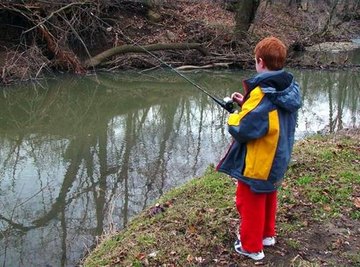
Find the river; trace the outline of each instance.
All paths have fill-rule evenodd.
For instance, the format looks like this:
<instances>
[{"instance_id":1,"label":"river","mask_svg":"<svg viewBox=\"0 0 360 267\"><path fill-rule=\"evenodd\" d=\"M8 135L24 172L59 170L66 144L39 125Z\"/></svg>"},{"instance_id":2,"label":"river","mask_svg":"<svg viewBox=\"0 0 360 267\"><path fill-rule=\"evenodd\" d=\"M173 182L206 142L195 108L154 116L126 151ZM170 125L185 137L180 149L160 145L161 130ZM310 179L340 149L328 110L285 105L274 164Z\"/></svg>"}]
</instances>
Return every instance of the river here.
<instances>
[{"instance_id":1,"label":"river","mask_svg":"<svg viewBox=\"0 0 360 267\"><path fill-rule=\"evenodd\" d=\"M231 141L225 127L227 114L207 96L174 72L162 70L153 71L109 73L79 77L64 75L34 83L15 86L1 90L0 141L0 265L5 266L75 266L101 235L123 228L132 217L151 205L165 192L184 183L193 177L200 176L209 165L218 163ZM297 141L310 134L332 132L345 128L360 127L360 74L351 70L333 71L305 70L291 70L302 88L303 105L300 110L296 136ZM200 71L182 72L213 95L224 97L240 90L241 80L255 73L248 71Z\"/></svg>"}]
</instances>

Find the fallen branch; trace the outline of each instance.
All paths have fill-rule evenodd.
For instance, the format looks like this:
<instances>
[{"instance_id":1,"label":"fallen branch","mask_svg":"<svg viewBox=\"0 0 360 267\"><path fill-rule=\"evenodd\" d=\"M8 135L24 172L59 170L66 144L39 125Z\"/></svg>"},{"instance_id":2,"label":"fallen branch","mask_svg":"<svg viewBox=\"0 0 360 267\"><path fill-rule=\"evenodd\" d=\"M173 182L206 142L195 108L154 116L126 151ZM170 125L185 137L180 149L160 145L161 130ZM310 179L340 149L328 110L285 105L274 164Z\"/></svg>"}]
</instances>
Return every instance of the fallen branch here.
<instances>
[{"instance_id":1,"label":"fallen branch","mask_svg":"<svg viewBox=\"0 0 360 267\"><path fill-rule=\"evenodd\" d=\"M146 53L154 51L165 50L184 50L195 49L199 51L204 56L208 55L208 52L203 48L201 44L197 43L172 43L168 44L156 44L144 46L124 45L115 47L107 50L91 58L84 64L85 68L95 67L101 63L108 58L118 54L131 53Z\"/></svg>"},{"instance_id":2,"label":"fallen branch","mask_svg":"<svg viewBox=\"0 0 360 267\"><path fill-rule=\"evenodd\" d=\"M230 68L229 67L231 63L214 63L210 64L202 66L186 65L175 68L178 70L184 70L201 69L210 69L218 67L226 68Z\"/></svg>"}]
</instances>

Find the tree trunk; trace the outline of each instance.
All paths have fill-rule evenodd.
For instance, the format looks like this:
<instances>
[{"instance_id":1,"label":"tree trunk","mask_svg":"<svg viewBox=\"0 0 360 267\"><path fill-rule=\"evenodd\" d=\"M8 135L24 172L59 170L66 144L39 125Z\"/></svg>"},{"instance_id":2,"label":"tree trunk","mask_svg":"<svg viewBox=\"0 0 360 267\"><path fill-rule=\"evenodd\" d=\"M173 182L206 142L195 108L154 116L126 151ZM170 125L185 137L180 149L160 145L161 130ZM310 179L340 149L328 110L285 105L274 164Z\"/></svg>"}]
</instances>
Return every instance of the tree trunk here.
<instances>
[{"instance_id":1,"label":"tree trunk","mask_svg":"<svg viewBox=\"0 0 360 267\"><path fill-rule=\"evenodd\" d=\"M236 11L235 19L236 23L235 30L235 34L237 38L239 37L246 32L247 32L255 16L257 8L258 8L260 0L239 0L236 5L237 6Z\"/></svg>"},{"instance_id":2,"label":"tree trunk","mask_svg":"<svg viewBox=\"0 0 360 267\"><path fill-rule=\"evenodd\" d=\"M52 53L54 54L60 65L63 69L69 70L73 69L76 74L83 74L86 72L85 71L81 64L73 52L61 49L59 45L51 34L44 26L45 25L39 25L38 30L45 41L46 41L48 50Z\"/></svg>"},{"instance_id":3,"label":"tree trunk","mask_svg":"<svg viewBox=\"0 0 360 267\"><path fill-rule=\"evenodd\" d=\"M329 29L331 25L331 23L333 19L336 15L336 8L339 2L339 0L333 0L331 3L331 7L330 12L324 25L321 31L320 30L320 35L321 37L325 36Z\"/></svg>"}]
</instances>

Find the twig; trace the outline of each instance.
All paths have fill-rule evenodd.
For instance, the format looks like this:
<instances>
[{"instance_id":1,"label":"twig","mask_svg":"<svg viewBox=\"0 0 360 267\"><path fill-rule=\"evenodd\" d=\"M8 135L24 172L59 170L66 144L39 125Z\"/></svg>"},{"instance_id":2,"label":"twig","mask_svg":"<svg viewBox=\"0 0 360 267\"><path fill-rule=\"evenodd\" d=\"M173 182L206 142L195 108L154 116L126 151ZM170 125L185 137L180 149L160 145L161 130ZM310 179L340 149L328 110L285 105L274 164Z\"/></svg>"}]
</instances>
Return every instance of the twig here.
<instances>
[{"instance_id":1,"label":"twig","mask_svg":"<svg viewBox=\"0 0 360 267\"><path fill-rule=\"evenodd\" d=\"M199 69L209 69L217 67L221 67L228 68L231 63L214 63L210 64L202 66L186 65L175 68L178 70L182 70Z\"/></svg>"},{"instance_id":2,"label":"twig","mask_svg":"<svg viewBox=\"0 0 360 267\"><path fill-rule=\"evenodd\" d=\"M71 3L55 11L51 12L51 14L47 16L47 17L31 28L23 32L24 34L30 31L31 31L36 28L43 24L47 21L54 15L74 5L82 5L86 3L87 3L87 1L81 2L83 3L77 2Z\"/></svg>"}]
</instances>

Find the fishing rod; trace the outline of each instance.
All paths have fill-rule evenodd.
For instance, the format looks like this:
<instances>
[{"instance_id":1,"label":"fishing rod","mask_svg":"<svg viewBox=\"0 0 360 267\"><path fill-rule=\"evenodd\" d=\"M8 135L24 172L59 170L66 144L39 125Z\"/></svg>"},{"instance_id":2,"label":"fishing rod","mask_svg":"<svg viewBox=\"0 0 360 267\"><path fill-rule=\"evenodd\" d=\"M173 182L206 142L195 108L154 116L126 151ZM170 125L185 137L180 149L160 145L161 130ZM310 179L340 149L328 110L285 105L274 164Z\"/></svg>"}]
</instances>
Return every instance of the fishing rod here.
<instances>
[{"instance_id":1,"label":"fishing rod","mask_svg":"<svg viewBox=\"0 0 360 267\"><path fill-rule=\"evenodd\" d=\"M169 64L164 61L160 58L158 57L150 51L146 49L147 48L141 46L136 43L133 43L142 49L153 57L161 63L169 68L181 77L187 81L202 92L208 96L213 100L219 105L230 113L233 113L235 108L234 103L234 102L231 98L227 97L223 99L220 99L212 95L192 80L188 77L174 68Z\"/></svg>"},{"instance_id":2,"label":"fishing rod","mask_svg":"<svg viewBox=\"0 0 360 267\"><path fill-rule=\"evenodd\" d=\"M148 50L144 47L131 40L131 39L126 36L121 32L122 35L135 45L139 47L139 48L143 50L161 63L173 71L188 82L194 86L213 100L221 107L230 113L233 113L235 109L234 105L234 101L229 97L227 97L223 99L218 98L212 95L203 88L188 77L176 69L174 68L163 60L155 55L155 54Z\"/></svg>"},{"instance_id":3,"label":"fishing rod","mask_svg":"<svg viewBox=\"0 0 360 267\"><path fill-rule=\"evenodd\" d=\"M236 109L236 103L229 97L225 97L224 99L220 99L212 95L192 80L188 77L180 72L169 64L164 61L153 53L137 43L128 37L120 30L118 31L128 40L133 44L137 46L145 52L147 53L157 60L162 64L166 66L195 87L196 88L208 96L213 100L219 105L230 113L233 113Z\"/></svg>"},{"instance_id":4,"label":"fishing rod","mask_svg":"<svg viewBox=\"0 0 360 267\"><path fill-rule=\"evenodd\" d=\"M204 93L217 103L219 105L230 113L234 113L234 103L232 99L228 97L224 98L225 99L220 99L212 95L192 80L188 77L180 72L169 64L164 61L151 52L146 49L147 48L142 47L139 45L140 48L147 52L161 63L166 66L168 67L173 71L191 84L202 92Z\"/></svg>"},{"instance_id":5,"label":"fishing rod","mask_svg":"<svg viewBox=\"0 0 360 267\"><path fill-rule=\"evenodd\" d=\"M118 29L117 31L126 39L138 47L158 61L169 68L181 77L187 81L191 84L196 88L207 95L219 105L230 113L233 113L237 108L237 104L229 97L225 97L224 99L220 99L212 95L188 77L177 70L150 51L148 50L144 47L140 45L122 32L122 31ZM109 27L111 27L112 26L100 18L96 16L96 18ZM91 13L89 13L93 16L95 15Z\"/></svg>"}]
</instances>

